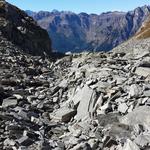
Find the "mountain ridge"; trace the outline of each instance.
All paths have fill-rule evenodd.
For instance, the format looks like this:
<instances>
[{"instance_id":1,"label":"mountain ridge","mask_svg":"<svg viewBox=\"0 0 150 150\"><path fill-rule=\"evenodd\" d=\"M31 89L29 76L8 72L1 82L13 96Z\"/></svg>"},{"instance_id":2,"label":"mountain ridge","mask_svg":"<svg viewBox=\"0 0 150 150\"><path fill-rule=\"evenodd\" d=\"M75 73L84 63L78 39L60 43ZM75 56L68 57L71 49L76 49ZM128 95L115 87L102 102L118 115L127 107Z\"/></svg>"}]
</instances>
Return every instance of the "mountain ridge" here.
<instances>
[{"instance_id":1,"label":"mountain ridge","mask_svg":"<svg viewBox=\"0 0 150 150\"><path fill-rule=\"evenodd\" d=\"M130 39L119 45L111 51L114 51L112 52L126 53L126 56L129 60L129 58L137 58L146 56L150 54L150 14L147 19L143 22L141 26L134 36L130 38Z\"/></svg>"},{"instance_id":2,"label":"mountain ridge","mask_svg":"<svg viewBox=\"0 0 150 150\"><path fill-rule=\"evenodd\" d=\"M81 13L77 14L72 12L64 11L58 11L56 10L52 12L45 11L41 11L37 13L30 14L38 23L41 27L47 30L49 34L52 38L54 50L61 52L65 52L69 51L76 52L80 52L85 50L88 51L107 51L112 49L127 40L135 34L138 30L144 21L148 16L150 12L150 6L146 6L136 8L132 11L126 12L128 13L113 11L115 12L108 12L100 14L101 15L93 14Z\"/></svg>"}]
</instances>

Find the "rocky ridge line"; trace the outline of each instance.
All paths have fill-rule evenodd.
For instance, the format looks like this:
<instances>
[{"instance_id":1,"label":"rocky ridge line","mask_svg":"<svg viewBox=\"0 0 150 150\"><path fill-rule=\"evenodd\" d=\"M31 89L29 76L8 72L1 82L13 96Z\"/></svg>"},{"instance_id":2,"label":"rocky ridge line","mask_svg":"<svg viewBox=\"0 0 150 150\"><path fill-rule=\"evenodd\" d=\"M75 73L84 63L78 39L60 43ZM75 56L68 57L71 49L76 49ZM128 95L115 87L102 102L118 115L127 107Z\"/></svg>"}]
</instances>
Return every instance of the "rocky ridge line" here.
<instances>
[{"instance_id":1,"label":"rocky ridge line","mask_svg":"<svg viewBox=\"0 0 150 150\"><path fill-rule=\"evenodd\" d=\"M61 11L63 12L55 11L49 12L45 11L41 11L36 13L35 12L27 11L26 12L35 19L42 28L46 29L51 37L53 42L53 46L54 50L61 52L65 52L70 51L74 52L91 51L106 51L110 50L123 42L127 40L135 34L141 26L144 20L148 17L150 10L150 6L144 6L136 8L132 11L126 12L110 12L99 14L101 15L95 14L90 14L82 13L78 14L71 12Z\"/></svg>"}]
</instances>

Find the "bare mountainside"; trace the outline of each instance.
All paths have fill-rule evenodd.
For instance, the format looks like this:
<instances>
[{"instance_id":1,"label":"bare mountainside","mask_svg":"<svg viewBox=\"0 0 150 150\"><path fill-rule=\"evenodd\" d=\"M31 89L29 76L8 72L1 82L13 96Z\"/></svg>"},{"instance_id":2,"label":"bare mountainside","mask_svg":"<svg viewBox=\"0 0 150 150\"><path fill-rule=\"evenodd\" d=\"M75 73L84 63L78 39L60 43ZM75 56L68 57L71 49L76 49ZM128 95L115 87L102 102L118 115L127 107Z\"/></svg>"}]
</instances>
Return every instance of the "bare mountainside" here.
<instances>
[{"instance_id":1,"label":"bare mountainside","mask_svg":"<svg viewBox=\"0 0 150 150\"><path fill-rule=\"evenodd\" d=\"M150 15L142 25L141 27L135 36L137 39L143 39L150 38Z\"/></svg>"},{"instance_id":2,"label":"bare mountainside","mask_svg":"<svg viewBox=\"0 0 150 150\"><path fill-rule=\"evenodd\" d=\"M47 30L49 34L52 38L53 44L54 49L60 52L72 51L73 52L80 52L85 50L92 51L106 51L110 50L131 37L137 32L143 22L149 14L150 10L150 6L142 6L144 7L139 7L132 11L126 13L120 12L113 12L103 13L99 15L93 14L89 14L83 13L77 14L70 12L57 12L59 11L47 12L41 11L37 13L30 11L25 11L30 15L36 20L41 27Z\"/></svg>"},{"instance_id":3,"label":"bare mountainside","mask_svg":"<svg viewBox=\"0 0 150 150\"><path fill-rule=\"evenodd\" d=\"M40 55L44 52L48 54L50 54L51 50L51 42L49 37L46 31L39 26L38 26L36 22L23 11L22 11L16 7L6 2L1 0L0 3L0 38L1 42L3 38L4 38L9 41L10 41L19 47L26 52L36 55Z\"/></svg>"},{"instance_id":4,"label":"bare mountainside","mask_svg":"<svg viewBox=\"0 0 150 150\"><path fill-rule=\"evenodd\" d=\"M142 25L135 35L127 41L117 47L113 49L113 51L120 52L125 52L127 55L127 57L137 57L137 58L145 55L149 55L150 53L150 15L143 23Z\"/></svg>"}]
</instances>

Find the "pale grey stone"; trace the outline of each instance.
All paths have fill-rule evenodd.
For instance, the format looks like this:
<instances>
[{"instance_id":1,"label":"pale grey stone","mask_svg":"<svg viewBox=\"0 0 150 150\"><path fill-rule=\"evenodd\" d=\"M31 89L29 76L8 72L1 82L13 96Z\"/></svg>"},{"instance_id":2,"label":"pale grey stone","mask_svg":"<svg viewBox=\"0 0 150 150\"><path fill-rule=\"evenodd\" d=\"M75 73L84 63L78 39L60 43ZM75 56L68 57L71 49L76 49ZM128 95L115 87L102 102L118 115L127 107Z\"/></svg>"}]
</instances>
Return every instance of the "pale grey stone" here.
<instances>
[{"instance_id":1,"label":"pale grey stone","mask_svg":"<svg viewBox=\"0 0 150 150\"><path fill-rule=\"evenodd\" d=\"M120 122L128 125L133 125L137 124L146 125L150 125L150 116L149 118L150 114L150 107L148 106L141 106L139 107L134 109L133 112L131 112L121 118L120 117Z\"/></svg>"},{"instance_id":2,"label":"pale grey stone","mask_svg":"<svg viewBox=\"0 0 150 150\"><path fill-rule=\"evenodd\" d=\"M147 91L144 91L143 95L147 97L150 97L150 90L145 90Z\"/></svg>"},{"instance_id":3,"label":"pale grey stone","mask_svg":"<svg viewBox=\"0 0 150 150\"><path fill-rule=\"evenodd\" d=\"M77 111L77 115L75 117L76 120L84 119L84 118L89 116L90 107L93 103L94 100L95 102L95 94L96 94L94 90L93 90L87 86L85 85L82 90L82 92L80 96L79 107L78 105Z\"/></svg>"},{"instance_id":4,"label":"pale grey stone","mask_svg":"<svg viewBox=\"0 0 150 150\"><path fill-rule=\"evenodd\" d=\"M74 117L75 113L76 115L76 110L66 107L63 107L59 109L50 114L50 118L54 119L53 120L65 122L69 122L72 117Z\"/></svg>"},{"instance_id":5,"label":"pale grey stone","mask_svg":"<svg viewBox=\"0 0 150 150\"><path fill-rule=\"evenodd\" d=\"M54 97L53 100L54 103L57 103L59 99L58 97Z\"/></svg>"},{"instance_id":6,"label":"pale grey stone","mask_svg":"<svg viewBox=\"0 0 150 150\"><path fill-rule=\"evenodd\" d=\"M145 135L147 134L143 135L145 134L137 136L134 142L142 148L144 148L144 147L149 145L150 143L150 134Z\"/></svg>"},{"instance_id":7,"label":"pale grey stone","mask_svg":"<svg viewBox=\"0 0 150 150\"><path fill-rule=\"evenodd\" d=\"M135 143L128 139L127 140L127 141L124 146L122 150L140 150L140 149Z\"/></svg>"},{"instance_id":8,"label":"pale grey stone","mask_svg":"<svg viewBox=\"0 0 150 150\"><path fill-rule=\"evenodd\" d=\"M124 124L116 123L112 123L114 124L110 125L109 130L108 132L107 130L105 134L110 134L108 135L116 139L123 139L130 138L132 134L131 135L132 129L130 126Z\"/></svg>"},{"instance_id":9,"label":"pale grey stone","mask_svg":"<svg viewBox=\"0 0 150 150\"><path fill-rule=\"evenodd\" d=\"M82 131L79 129L78 129L74 131L73 134L74 137L79 137L81 135Z\"/></svg>"},{"instance_id":10,"label":"pale grey stone","mask_svg":"<svg viewBox=\"0 0 150 150\"><path fill-rule=\"evenodd\" d=\"M22 96L18 94L14 94L13 96L19 100L23 99L23 96Z\"/></svg>"},{"instance_id":11,"label":"pale grey stone","mask_svg":"<svg viewBox=\"0 0 150 150\"><path fill-rule=\"evenodd\" d=\"M64 80L60 82L59 87L63 88L67 88L68 84L67 80Z\"/></svg>"},{"instance_id":12,"label":"pale grey stone","mask_svg":"<svg viewBox=\"0 0 150 150\"><path fill-rule=\"evenodd\" d=\"M127 104L125 103L121 103L120 105L119 103L118 110L119 112L123 113L123 114L127 112L128 108Z\"/></svg>"},{"instance_id":13,"label":"pale grey stone","mask_svg":"<svg viewBox=\"0 0 150 150\"><path fill-rule=\"evenodd\" d=\"M4 99L2 104L2 108L3 107L16 106L18 102L17 99L11 98L6 98L8 99Z\"/></svg>"},{"instance_id":14,"label":"pale grey stone","mask_svg":"<svg viewBox=\"0 0 150 150\"><path fill-rule=\"evenodd\" d=\"M132 97L138 98L137 97L141 96L142 92L142 90L140 86L136 84L132 84L130 87L129 95Z\"/></svg>"},{"instance_id":15,"label":"pale grey stone","mask_svg":"<svg viewBox=\"0 0 150 150\"><path fill-rule=\"evenodd\" d=\"M150 75L150 68L146 67L138 67L135 72L136 74L141 76L148 77L146 76Z\"/></svg>"},{"instance_id":16,"label":"pale grey stone","mask_svg":"<svg viewBox=\"0 0 150 150\"><path fill-rule=\"evenodd\" d=\"M13 146L17 143L13 140L7 139L5 140L4 141L4 145L7 146Z\"/></svg>"}]
</instances>

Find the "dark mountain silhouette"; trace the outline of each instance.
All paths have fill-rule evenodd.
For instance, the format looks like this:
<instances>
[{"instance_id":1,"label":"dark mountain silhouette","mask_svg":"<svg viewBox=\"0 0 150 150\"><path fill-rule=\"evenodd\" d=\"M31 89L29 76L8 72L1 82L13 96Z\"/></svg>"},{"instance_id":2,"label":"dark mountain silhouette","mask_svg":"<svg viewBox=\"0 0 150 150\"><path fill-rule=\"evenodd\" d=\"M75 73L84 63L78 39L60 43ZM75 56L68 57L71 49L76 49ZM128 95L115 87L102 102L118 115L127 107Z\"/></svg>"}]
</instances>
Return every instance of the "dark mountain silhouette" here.
<instances>
[{"instance_id":1,"label":"dark mountain silhouette","mask_svg":"<svg viewBox=\"0 0 150 150\"><path fill-rule=\"evenodd\" d=\"M19 47L26 52L35 55L40 55L44 52L48 54L52 53L51 52L51 41L46 31L39 26L36 22L23 11L14 6L10 4L5 1L0 1L0 34L1 42L4 37L5 39L6 40L10 41L14 44Z\"/></svg>"}]
</instances>

